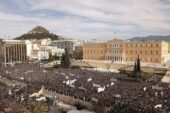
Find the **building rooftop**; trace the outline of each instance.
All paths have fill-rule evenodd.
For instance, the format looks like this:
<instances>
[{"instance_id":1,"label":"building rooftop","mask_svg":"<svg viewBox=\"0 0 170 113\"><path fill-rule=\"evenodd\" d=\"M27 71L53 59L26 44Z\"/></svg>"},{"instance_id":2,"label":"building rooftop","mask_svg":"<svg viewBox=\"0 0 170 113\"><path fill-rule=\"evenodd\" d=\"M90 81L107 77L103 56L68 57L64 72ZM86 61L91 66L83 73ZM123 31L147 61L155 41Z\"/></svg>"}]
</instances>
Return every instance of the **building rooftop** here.
<instances>
[{"instance_id":1,"label":"building rooftop","mask_svg":"<svg viewBox=\"0 0 170 113\"><path fill-rule=\"evenodd\" d=\"M13 43L22 44L20 43L25 44L25 41L21 40L3 40L4 43L8 43L11 44Z\"/></svg>"}]
</instances>

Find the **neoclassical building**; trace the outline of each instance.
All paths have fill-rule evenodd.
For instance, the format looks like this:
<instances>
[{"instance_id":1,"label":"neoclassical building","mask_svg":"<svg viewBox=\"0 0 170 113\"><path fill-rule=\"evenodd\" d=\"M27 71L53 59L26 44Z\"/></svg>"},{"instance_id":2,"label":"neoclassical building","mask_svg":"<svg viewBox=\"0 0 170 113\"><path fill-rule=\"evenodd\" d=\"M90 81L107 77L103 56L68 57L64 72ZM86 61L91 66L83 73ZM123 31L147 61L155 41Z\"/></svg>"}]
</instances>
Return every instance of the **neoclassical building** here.
<instances>
[{"instance_id":1,"label":"neoclassical building","mask_svg":"<svg viewBox=\"0 0 170 113\"><path fill-rule=\"evenodd\" d=\"M84 43L83 50L83 59L99 60L105 60L106 51L107 49L106 50L107 46L107 43L105 42L89 42L85 44Z\"/></svg>"},{"instance_id":2,"label":"neoclassical building","mask_svg":"<svg viewBox=\"0 0 170 113\"><path fill-rule=\"evenodd\" d=\"M111 40L107 42L107 46L105 58L106 60L119 61L123 61L125 56L123 55L125 55L124 52L124 45L125 41L120 39L114 39L112 40Z\"/></svg>"},{"instance_id":3,"label":"neoclassical building","mask_svg":"<svg viewBox=\"0 0 170 113\"><path fill-rule=\"evenodd\" d=\"M83 50L83 59L96 60L109 60L114 62L117 61L132 61L132 62L136 61L138 54L142 62L151 63L160 63L162 64L168 62L166 61L170 61L170 55L168 51L169 51L169 46L168 42L162 41L131 41L119 39L115 39L100 43L98 42L88 42L84 45Z\"/></svg>"},{"instance_id":4,"label":"neoclassical building","mask_svg":"<svg viewBox=\"0 0 170 113\"><path fill-rule=\"evenodd\" d=\"M138 54L140 56L140 60L143 62L147 62L160 63L165 63L170 60L168 50L168 42L162 41L129 41L128 43L128 40L125 44L125 60L128 61L135 61L137 57Z\"/></svg>"}]
</instances>

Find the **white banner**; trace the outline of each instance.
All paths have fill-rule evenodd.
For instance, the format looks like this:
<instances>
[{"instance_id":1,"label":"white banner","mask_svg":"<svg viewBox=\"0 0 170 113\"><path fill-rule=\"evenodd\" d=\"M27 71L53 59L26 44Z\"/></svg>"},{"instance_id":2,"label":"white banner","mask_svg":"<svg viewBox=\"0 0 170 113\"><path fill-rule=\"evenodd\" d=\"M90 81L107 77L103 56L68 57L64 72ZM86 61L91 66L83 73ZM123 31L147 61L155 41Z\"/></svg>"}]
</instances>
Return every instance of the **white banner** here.
<instances>
[{"instance_id":1,"label":"white banner","mask_svg":"<svg viewBox=\"0 0 170 113\"><path fill-rule=\"evenodd\" d=\"M101 92L105 90L105 86L103 87L98 88L98 92Z\"/></svg>"}]
</instances>

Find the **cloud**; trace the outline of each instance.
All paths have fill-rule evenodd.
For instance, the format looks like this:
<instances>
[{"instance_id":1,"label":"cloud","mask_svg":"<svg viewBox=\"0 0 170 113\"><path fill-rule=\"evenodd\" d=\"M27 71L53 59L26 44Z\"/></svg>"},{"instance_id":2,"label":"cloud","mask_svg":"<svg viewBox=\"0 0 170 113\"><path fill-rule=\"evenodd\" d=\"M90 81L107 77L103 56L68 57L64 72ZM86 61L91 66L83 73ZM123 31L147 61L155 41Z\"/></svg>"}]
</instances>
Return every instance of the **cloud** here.
<instances>
[{"instance_id":1,"label":"cloud","mask_svg":"<svg viewBox=\"0 0 170 113\"><path fill-rule=\"evenodd\" d=\"M168 20L168 16L165 14L160 11L164 9L168 10L170 9L169 5L165 5L157 0L149 0L145 1L137 0L121 0L114 2L116 1L106 0L85 0L87 1L78 0L80 1L70 0L65 1L61 0L54 0L48 1L50 0L43 0L45 1L39 3L32 7L32 10L41 9L67 12L68 13L87 18L100 21L107 21L112 22L117 20L134 23L142 27L151 28L168 28L167 23L164 21ZM165 6L167 7L165 9L164 5Z\"/></svg>"},{"instance_id":2,"label":"cloud","mask_svg":"<svg viewBox=\"0 0 170 113\"><path fill-rule=\"evenodd\" d=\"M13 36L18 36L24 33L23 32L24 30L26 33L25 29L27 28L27 30L32 29L31 27L34 27L36 25L41 25L52 31L56 32L57 31L61 31L63 29L62 31L66 31L65 32L69 31L70 28L72 31L73 32L79 31L84 32L85 32L92 29L109 29L113 28L107 24L104 23L94 22L91 23L68 17L65 17L58 19L45 18L33 17L35 18L29 17L13 14L8 14L0 12L0 15L1 25L7 26L4 28L3 26L3 30L0 32L7 33L9 37L10 34L16 34ZM82 29L87 30L85 31L81 31L81 28ZM20 26L22 30L18 30L19 28ZM79 36L79 33L75 35ZM62 35L64 35L64 32L63 33ZM30 27L27 27L28 25ZM65 35L69 36L67 34ZM10 37L13 38L15 37ZM76 33L72 33L74 34ZM6 32L7 31L9 32Z\"/></svg>"},{"instance_id":3,"label":"cloud","mask_svg":"<svg viewBox=\"0 0 170 113\"><path fill-rule=\"evenodd\" d=\"M36 21L37 19L38 18L27 17L20 15L13 14L9 14L2 12L0 12L0 20L3 21L1 20L6 21L14 21L12 22L21 21L19 22L26 21Z\"/></svg>"},{"instance_id":4,"label":"cloud","mask_svg":"<svg viewBox=\"0 0 170 113\"><path fill-rule=\"evenodd\" d=\"M0 20L5 24L14 29L15 24L19 24L21 28L20 32L14 33L17 35L24 31L21 29L27 29L36 25L41 25L45 27L51 31L60 35L70 36L74 37L100 38L112 38L115 32L121 36L127 38L141 35L142 36L153 34L165 35L169 34L170 28L170 23L169 19L170 15L170 4L167 0L163 1L159 0L144 0L146 1L138 0L79 0L27 0L23 2L22 0L17 0L19 1L15 2L19 8L13 11L11 9L9 14L5 12L7 11L2 11L0 7ZM24 24L29 27L24 28ZM22 13L19 11L23 9ZM7 7L6 5L2 7Z\"/></svg>"}]
</instances>

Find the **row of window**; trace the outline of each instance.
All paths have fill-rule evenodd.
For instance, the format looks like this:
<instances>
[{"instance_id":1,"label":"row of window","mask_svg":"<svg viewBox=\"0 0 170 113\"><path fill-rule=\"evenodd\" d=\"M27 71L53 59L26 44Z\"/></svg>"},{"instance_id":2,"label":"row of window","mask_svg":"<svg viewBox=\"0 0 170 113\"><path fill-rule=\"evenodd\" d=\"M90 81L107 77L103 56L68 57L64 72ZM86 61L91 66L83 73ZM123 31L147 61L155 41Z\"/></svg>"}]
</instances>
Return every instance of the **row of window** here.
<instances>
[{"instance_id":1,"label":"row of window","mask_svg":"<svg viewBox=\"0 0 170 113\"><path fill-rule=\"evenodd\" d=\"M125 47L159 47L159 44L126 44Z\"/></svg>"},{"instance_id":2,"label":"row of window","mask_svg":"<svg viewBox=\"0 0 170 113\"><path fill-rule=\"evenodd\" d=\"M158 43L152 44L154 43L149 44L151 43L141 44L143 43L139 44L125 44L125 47L159 47L159 44ZM101 44L88 44L90 45L86 45L86 47L107 47L106 43L105 45ZM115 48L118 47L116 48L121 47L124 45L120 44L109 44L109 47Z\"/></svg>"},{"instance_id":3,"label":"row of window","mask_svg":"<svg viewBox=\"0 0 170 113\"><path fill-rule=\"evenodd\" d=\"M126 51L126 54L159 54L161 52L157 51L151 51L153 50L149 51L150 50L146 51L141 51L143 50L139 51L135 51L137 50L133 51L132 50L130 51Z\"/></svg>"},{"instance_id":4,"label":"row of window","mask_svg":"<svg viewBox=\"0 0 170 113\"><path fill-rule=\"evenodd\" d=\"M72 43L74 42L61 42L61 44L70 45L74 44Z\"/></svg>"},{"instance_id":5,"label":"row of window","mask_svg":"<svg viewBox=\"0 0 170 113\"><path fill-rule=\"evenodd\" d=\"M149 51L141 51L143 50L139 51L134 50L136 51L129 50L131 51L126 51L126 54L160 54L160 52L156 50L157 51L153 51L151 50L152 51L147 50ZM85 50L85 53L89 54L88 53L94 54L97 53L106 53L106 50ZM116 54L122 53L122 50L113 50L108 52Z\"/></svg>"},{"instance_id":6,"label":"row of window","mask_svg":"<svg viewBox=\"0 0 170 113\"><path fill-rule=\"evenodd\" d=\"M107 47L107 45L101 45L97 44L99 45L86 45L86 47L100 47L98 48L102 47L100 48L104 47ZM109 47L115 48L122 47L122 44L111 44L113 45L109 44Z\"/></svg>"},{"instance_id":7,"label":"row of window","mask_svg":"<svg viewBox=\"0 0 170 113\"><path fill-rule=\"evenodd\" d=\"M111 52L117 54L122 53L122 50L114 50Z\"/></svg>"},{"instance_id":8,"label":"row of window","mask_svg":"<svg viewBox=\"0 0 170 113\"><path fill-rule=\"evenodd\" d=\"M105 58L101 56L84 56L84 59L90 59L101 60L105 60Z\"/></svg>"},{"instance_id":9,"label":"row of window","mask_svg":"<svg viewBox=\"0 0 170 113\"><path fill-rule=\"evenodd\" d=\"M106 53L106 50L86 50L85 53L92 53L90 54L95 53Z\"/></svg>"},{"instance_id":10,"label":"row of window","mask_svg":"<svg viewBox=\"0 0 170 113\"><path fill-rule=\"evenodd\" d=\"M111 44L113 45L109 44L109 47L115 48L122 47L122 44Z\"/></svg>"},{"instance_id":11,"label":"row of window","mask_svg":"<svg viewBox=\"0 0 170 113\"><path fill-rule=\"evenodd\" d=\"M124 59L121 57L107 57L107 60L118 61L122 61Z\"/></svg>"},{"instance_id":12,"label":"row of window","mask_svg":"<svg viewBox=\"0 0 170 113\"><path fill-rule=\"evenodd\" d=\"M52 42L52 45L56 45L65 46L72 46L73 44L73 42L59 42L55 43L57 42Z\"/></svg>"},{"instance_id":13,"label":"row of window","mask_svg":"<svg viewBox=\"0 0 170 113\"><path fill-rule=\"evenodd\" d=\"M72 45L68 46L70 45L57 45L58 48L73 48L73 46Z\"/></svg>"},{"instance_id":14,"label":"row of window","mask_svg":"<svg viewBox=\"0 0 170 113\"><path fill-rule=\"evenodd\" d=\"M96 44L92 44L94 45L86 45L86 47L100 47L98 48L106 47L106 45Z\"/></svg>"},{"instance_id":15,"label":"row of window","mask_svg":"<svg viewBox=\"0 0 170 113\"><path fill-rule=\"evenodd\" d=\"M122 44L113 44L112 47L122 47Z\"/></svg>"}]
</instances>

